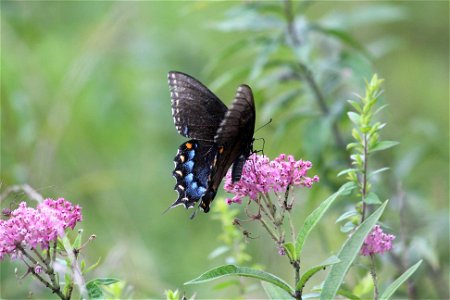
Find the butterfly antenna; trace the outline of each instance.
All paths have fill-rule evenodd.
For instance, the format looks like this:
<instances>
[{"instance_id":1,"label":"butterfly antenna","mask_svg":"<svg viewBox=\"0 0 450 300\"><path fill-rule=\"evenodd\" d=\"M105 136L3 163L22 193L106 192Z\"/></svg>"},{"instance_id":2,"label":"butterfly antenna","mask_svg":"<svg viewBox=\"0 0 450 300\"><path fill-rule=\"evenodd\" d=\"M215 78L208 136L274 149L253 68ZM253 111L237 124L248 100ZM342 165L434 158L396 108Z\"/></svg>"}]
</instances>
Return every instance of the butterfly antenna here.
<instances>
[{"instance_id":1,"label":"butterfly antenna","mask_svg":"<svg viewBox=\"0 0 450 300\"><path fill-rule=\"evenodd\" d=\"M255 133L272 122L272 118L270 118L270 120L266 123L255 130Z\"/></svg>"}]
</instances>

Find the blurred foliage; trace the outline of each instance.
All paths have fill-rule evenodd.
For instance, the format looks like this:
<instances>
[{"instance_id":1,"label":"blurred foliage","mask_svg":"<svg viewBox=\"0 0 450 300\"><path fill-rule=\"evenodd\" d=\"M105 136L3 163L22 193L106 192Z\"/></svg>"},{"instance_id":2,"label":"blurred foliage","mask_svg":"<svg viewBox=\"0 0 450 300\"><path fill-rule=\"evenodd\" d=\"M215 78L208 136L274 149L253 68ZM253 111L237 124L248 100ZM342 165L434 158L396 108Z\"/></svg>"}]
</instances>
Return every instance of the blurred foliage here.
<instances>
[{"instance_id":1,"label":"blurred foliage","mask_svg":"<svg viewBox=\"0 0 450 300\"><path fill-rule=\"evenodd\" d=\"M400 145L383 153L373 167L388 166L392 168L373 182L381 199L392 199L383 220L399 236L394 255L383 257L383 268L379 275L388 281L421 257L426 261L414 276L415 292L419 298L448 298L448 238L449 144L448 123L449 45L448 2L334 2L161 2L22 2L2 1L1 6L1 188L18 183L29 183L46 197L63 197L83 207L85 235L98 235L85 254L88 266L103 258L93 277L111 277L123 279L133 288L133 297L163 297L165 290L182 289L182 294L197 294L199 298L220 298L233 296L233 289L213 290L206 286L182 286L185 281L222 262L220 257L209 260L208 255L220 245L221 224L204 213L191 222L185 210L177 209L161 214L173 201L172 159L183 138L176 133L172 121L166 75L169 70L180 70L199 78L228 104L238 84L246 82L254 89L257 108L257 125L264 125L271 117L274 121L255 134L266 139L264 151L271 158L282 151L312 161L322 184L305 194L304 209L295 211L296 224L301 224L308 212L342 183L335 175L349 165L345 145L351 138L351 125L345 114L350 108L346 101L355 92L362 94L364 82L375 71L385 79L384 101L388 105L379 121L388 123L382 139L399 141ZM352 205L352 201L342 201L333 207L335 216L325 217L318 234L306 246L303 253L312 267L338 248L346 237L335 224L335 218ZM1 262L1 298L23 298L30 293L39 298L53 297L28 278L17 281L14 275L15 263ZM289 271L266 238L257 236L246 248L253 261L263 263L268 271L276 269L278 274ZM363 282L366 271L346 279L350 286ZM248 297L262 297L262 290L253 290ZM13 206L24 198L18 194L12 201ZM404 286L401 296L408 294ZM12 204L2 202L2 208Z\"/></svg>"}]
</instances>

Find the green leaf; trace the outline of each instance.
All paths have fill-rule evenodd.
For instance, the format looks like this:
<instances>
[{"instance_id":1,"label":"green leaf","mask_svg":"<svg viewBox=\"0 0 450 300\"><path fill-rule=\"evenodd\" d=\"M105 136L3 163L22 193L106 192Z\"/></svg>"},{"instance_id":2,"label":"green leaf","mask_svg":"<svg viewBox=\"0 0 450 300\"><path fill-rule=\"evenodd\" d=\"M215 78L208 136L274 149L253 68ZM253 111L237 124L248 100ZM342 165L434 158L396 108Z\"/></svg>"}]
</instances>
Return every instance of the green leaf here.
<instances>
[{"instance_id":1,"label":"green leaf","mask_svg":"<svg viewBox=\"0 0 450 300\"><path fill-rule=\"evenodd\" d=\"M375 115L377 114L389 105L386 104L381 106L372 114Z\"/></svg>"},{"instance_id":2,"label":"green leaf","mask_svg":"<svg viewBox=\"0 0 450 300\"><path fill-rule=\"evenodd\" d=\"M399 142L395 141L381 141L374 147L369 150L369 154L370 153L387 149L395 146L399 144Z\"/></svg>"},{"instance_id":3,"label":"green leaf","mask_svg":"<svg viewBox=\"0 0 450 300\"><path fill-rule=\"evenodd\" d=\"M88 292L89 299L105 299L104 294L102 289L101 288L102 285L109 285L114 283L119 282L119 280L111 278L99 278L90 281L86 284L86 288Z\"/></svg>"},{"instance_id":4,"label":"green leaf","mask_svg":"<svg viewBox=\"0 0 450 300\"><path fill-rule=\"evenodd\" d=\"M82 239L83 231L81 228L79 231L78 229L78 233L73 243L72 242L72 247L75 249L79 249L81 247L81 243Z\"/></svg>"},{"instance_id":5,"label":"green leaf","mask_svg":"<svg viewBox=\"0 0 450 300\"><path fill-rule=\"evenodd\" d=\"M342 175L344 175L351 172L356 172L359 170L354 168L349 168L344 170L343 170L336 175L338 177Z\"/></svg>"},{"instance_id":6,"label":"green leaf","mask_svg":"<svg viewBox=\"0 0 450 300\"><path fill-rule=\"evenodd\" d=\"M84 274L86 274L96 268L99 264L101 260L101 257L99 257L96 263L92 265L86 269L81 272Z\"/></svg>"},{"instance_id":7,"label":"green leaf","mask_svg":"<svg viewBox=\"0 0 450 300\"><path fill-rule=\"evenodd\" d=\"M262 281L261 284L265 292L269 299L294 299L291 295L284 290L275 285Z\"/></svg>"},{"instance_id":8,"label":"green leaf","mask_svg":"<svg viewBox=\"0 0 450 300\"><path fill-rule=\"evenodd\" d=\"M342 227L341 225L340 231L344 233L346 233L350 232L355 228L355 224L353 222L349 221L350 222L346 222Z\"/></svg>"},{"instance_id":9,"label":"green leaf","mask_svg":"<svg viewBox=\"0 0 450 300\"><path fill-rule=\"evenodd\" d=\"M229 247L227 246L221 246L215 249L208 255L208 259L213 259L229 251Z\"/></svg>"},{"instance_id":10,"label":"green leaf","mask_svg":"<svg viewBox=\"0 0 450 300\"><path fill-rule=\"evenodd\" d=\"M375 175L379 173L381 173L390 169L389 167L383 167L385 168L381 168L376 170L369 173L368 178L369 179Z\"/></svg>"},{"instance_id":11,"label":"green leaf","mask_svg":"<svg viewBox=\"0 0 450 300\"><path fill-rule=\"evenodd\" d=\"M353 294L352 292L345 289L339 289L337 293L339 295L346 297L347 299L354 300L360 300L361 298Z\"/></svg>"},{"instance_id":12,"label":"green leaf","mask_svg":"<svg viewBox=\"0 0 450 300\"><path fill-rule=\"evenodd\" d=\"M369 192L364 202L367 204L380 204L382 203L379 198L377 194L373 192Z\"/></svg>"},{"instance_id":13,"label":"green leaf","mask_svg":"<svg viewBox=\"0 0 450 300\"><path fill-rule=\"evenodd\" d=\"M365 220L347 240L342 247L338 255L337 255L341 262L332 266L330 271L324 282L323 288L321 294L321 299L334 299L338 290L342 283L346 274L354 260L357 256L360 250L366 236L370 232L381 216L388 202L386 200L374 213Z\"/></svg>"},{"instance_id":14,"label":"green leaf","mask_svg":"<svg viewBox=\"0 0 450 300\"><path fill-rule=\"evenodd\" d=\"M341 186L337 192L333 194L324 201L306 218L304 223L297 236L295 245L296 253L296 258L300 257L302 249L306 239L314 227L315 227L326 211L337 198L342 195L349 193L355 186L354 184L349 182Z\"/></svg>"},{"instance_id":15,"label":"green leaf","mask_svg":"<svg viewBox=\"0 0 450 300\"><path fill-rule=\"evenodd\" d=\"M400 286L416 271L423 261L421 260L407 270L399 277L392 283L391 283L381 295L379 299L389 299Z\"/></svg>"},{"instance_id":16,"label":"green leaf","mask_svg":"<svg viewBox=\"0 0 450 300\"><path fill-rule=\"evenodd\" d=\"M357 126L359 126L360 125L361 115L357 113L353 112L348 112L347 114L350 120Z\"/></svg>"},{"instance_id":17,"label":"green leaf","mask_svg":"<svg viewBox=\"0 0 450 300\"><path fill-rule=\"evenodd\" d=\"M286 252L291 261L297 260L298 257L296 257L295 245L293 243L289 242L290 243L286 243L283 245Z\"/></svg>"},{"instance_id":18,"label":"green leaf","mask_svg":"<svg viewBox=\"0 0 450 300\"><path fill-rule=\"evenodd\" d=\"M88 295L89 299L103 299L105 298L103 292L103 291L98 285L93 282L90 282L86 284L86 288L88 292Z\"/></svg>"},{"instance_id":19,"label":"green leaf","mask_svg":"<svg viewBox=\"0 0 450 300\"><path fill-rule=\"evenodd\" d=\"M357 112L361 113L362 109L360 103L353 100L347 100L347 102L353 106L356 110Z\"/></svg>"},{"instance_id":20,"label":"green leaf","mask_svg":"<svg viewBox=\"0 0 450 300\"><path fill-rule=\"evenodd\" d=\"M221 277L233 275L236 276L241 276L254 278L271 283L279 287L289 293L293 293L293 290L291 286L283 280L276 276L272 274L267 272L246 267L240 267L233 265L225 265L210 270L204 273L198 277L188 282L184 283L185 285L202 283L214 280Z\"/></svg>"},{"instance_id":21,"label":"green leaf","mask_svg":"<svg viewBox=\"0 0 450 300\"><path fill-rule=\"evenodd\" d=\"M323 270L328 266L336 264L340 262L340 260L336 257L338 256L331 256L324 261L318 265L311 268L304 273L299 281L296 286L296 289L299 290L303 289L304 286L309 279L314 275L321 270Z\"/></svg>"},{"instance_id":22,"label":"green leaf","mask_svg":"<svg viewBox=\"0 0 450 300\"><path fill-rule=\"evenodd\" d=\"M340 216L337 218L336 223L338 223L346 219L354 216L359 215L359 213L355 210L351 210L346 212L345 212Z\"/></svg>"}]
</instances>

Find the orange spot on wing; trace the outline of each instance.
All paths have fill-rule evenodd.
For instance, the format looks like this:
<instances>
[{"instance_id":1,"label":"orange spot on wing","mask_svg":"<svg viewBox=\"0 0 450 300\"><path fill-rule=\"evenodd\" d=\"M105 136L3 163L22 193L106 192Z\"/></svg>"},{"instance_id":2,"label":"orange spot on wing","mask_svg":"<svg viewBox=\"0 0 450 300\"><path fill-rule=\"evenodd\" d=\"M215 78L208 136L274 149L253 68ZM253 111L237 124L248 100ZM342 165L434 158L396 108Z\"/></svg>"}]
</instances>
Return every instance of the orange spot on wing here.
<instances>
[{"instance_id":1,"label":"orange spot on wing","mask_svg":"<svg viewBox=\"0 0 450 300\"><path fill-rule=\"evenodd\" d=\"M192 143L188 143L190 142L186 143L185 144L186 148L188 149L192 149L192 145L193 147Z\"/></svg>"},{"instance_id":2,"label":"orange spot on wing","mask_svg":"<svg viewBox=\"0 0 450 300\"><path fill-rule=\"evenodd\" d=\"M224 147L219 147L219 153L222 154L224 150Z\"/></svg>"}]
</instances>

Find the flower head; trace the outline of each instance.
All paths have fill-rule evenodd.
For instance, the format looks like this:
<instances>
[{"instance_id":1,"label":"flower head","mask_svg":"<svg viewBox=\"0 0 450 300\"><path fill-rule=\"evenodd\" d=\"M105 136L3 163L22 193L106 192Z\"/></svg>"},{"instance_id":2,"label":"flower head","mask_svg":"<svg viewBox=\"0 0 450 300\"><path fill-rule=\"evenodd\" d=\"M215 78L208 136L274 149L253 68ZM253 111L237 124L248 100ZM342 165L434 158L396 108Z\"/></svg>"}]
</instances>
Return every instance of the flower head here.
<instances>
[{"instance_id":1,"label":"flower head","mask_svg":"<svg viewBox=\"0 0 450 300\"><path fill-rule=\"evenodd\" d=\"M228 171L224 188L226 191L235 195L233 198L226 198L227 204L236 203L241 203L243 198L247 196L252 200L256 200L260 194L266 194L271 191L278 192L285 192L289 186L301 186L310 188L314 182L318 182L320 177L316 176L311 178L306 176L307 172L312 166L311 162L300 160L296 161L292 155L288 155L283 154L271 161L265 156L253 154L248 159L244 165L240 181L233 183L232 180L231 171Z\"/></svg>"},{"instance_id":2,"label":"flower head","mask_svg":"<svg viewBox=\"0 0 450 300\"><path fill-rule=\"evenodd\" d=\"M364 256L368 256L374 254L379 253L381 254L392 249L392 241L396 237L393 235L384 233L379 225L376 225L366 238L363 244L361 249L360 254Z\"/></svg>"},{"instance_id":3,"label":"flower head","mask_svg":"<svg viewBox=\"0 0 450 300\"><path fill-rule=\"evenodd\" d=\"M9 219L5 220L0 220L0 261L8 253L14 258L21 254L17 250L17 246L25 247L33 249L39 246L42 249L48 249L50 242L56 240L57 237L63 235L66 228L74 228L77 222L82 221L81 209L78 205L74 205L62 198L57 200L47 199L43 202L37 205L36 209L27 206L26 202L20 203L18 208L11 212Z\"/></svg>"}]
</instances>

